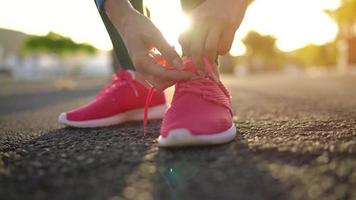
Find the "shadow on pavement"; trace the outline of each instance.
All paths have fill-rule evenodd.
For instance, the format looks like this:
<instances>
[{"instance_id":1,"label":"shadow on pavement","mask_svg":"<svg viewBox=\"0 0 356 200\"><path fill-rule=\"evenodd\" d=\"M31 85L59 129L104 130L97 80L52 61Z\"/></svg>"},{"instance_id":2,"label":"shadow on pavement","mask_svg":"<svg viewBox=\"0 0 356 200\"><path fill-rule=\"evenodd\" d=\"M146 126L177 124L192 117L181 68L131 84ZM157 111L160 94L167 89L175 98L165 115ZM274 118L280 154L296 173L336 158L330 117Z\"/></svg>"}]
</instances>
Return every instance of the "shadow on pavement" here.
<instances>
[{"instance_id":1,"label":"shadow on pavement","mask_svg":"<svg viewBox=\"0 0 356 200\"><path fill-rule=\"evenodd\" d=\"M168 149L158 148L156 143L147 151L142 163L133 170L131 174L127 175L125 188L115 197L127 199L158 199L171 200L210 199L288 199L288 195L282 185L270 175L269 171L262 166L261 161L255 158L255 153L250 150L245 144L241 143L242 139L241 133L232 143L218 146Z\"/></svg>"},{"instance_id":2,"label":"shadow on pavement","mask_svg":"<svg viewBox=\"0 0 356 200\"><path fill-rule=\"evenodd\" d=\"M144 138L142 133L142 122L135 123L127 123L123 125L105 128L95 129L86 129L64 128L53 130L24 144L22 148L7 152L8 156L3 158L7 171L4 176L0 174L0 196L5 196L10 199L105 199L112 196L125 187L125 178L127 174L130 174L135 167L141 163L146 151L153 141L153 136L149 138Z\"/></svg>"},{"instance_id":3,"label":"shadow on pavement","mask_svg":"<svg viewBox=\"0 0 356 200\"><path fill-rule=\"evenodd\" d=\"M4 160L8 171L6 175L0 176L0 195L5 196L9 199L144 199L274 199L284 199L288 197L280 183L272 177L267 170L263 168L255 157L253 152L243 143L241 134L230 144L212 147L173 149L158 149L157 145L154 140L159 132L160 121L155 121L150 123L148 131L149 137L143 137L141 122L129 123L119 126L96 129L85 129L63 128L51 131L23 145L21 149L14 150L9 157Z\"/></svg>"},{"instance_id":4,"label":"shadow on pavement","mask_svg":"<svg viewBox=\"0 0 356 200\"><path fill-rule=\"evenodd\" d=\"M154 199L250 199L286 199L287 196L279 182L271 177L269 173L261 166L258 160L254 159L254 155L245 144L241 143L242 136L239 132L239 136L231 143L219 146L213 147L178 149L161 149L156 158L156 164L158 168L155 181Z\"/></svg>"},{"instance_id":5,"label":"shadow on pavement","mask_svg":"<svg viewBox=\"0 0 356 200\"><path fill-rule=\"evenodd\" d=\"M61 102L82 97L91 96L95 94L101 88L97 87L95 88L83 89L79 90L65 91L62 90L58 91L50 91L34 93L26 94L17 94L6 96L0 96L1 101L0 102L0 116L15 113L20 111L33 110L43 107L47 105L52 105Z\"/></svg>"}]
</instances>

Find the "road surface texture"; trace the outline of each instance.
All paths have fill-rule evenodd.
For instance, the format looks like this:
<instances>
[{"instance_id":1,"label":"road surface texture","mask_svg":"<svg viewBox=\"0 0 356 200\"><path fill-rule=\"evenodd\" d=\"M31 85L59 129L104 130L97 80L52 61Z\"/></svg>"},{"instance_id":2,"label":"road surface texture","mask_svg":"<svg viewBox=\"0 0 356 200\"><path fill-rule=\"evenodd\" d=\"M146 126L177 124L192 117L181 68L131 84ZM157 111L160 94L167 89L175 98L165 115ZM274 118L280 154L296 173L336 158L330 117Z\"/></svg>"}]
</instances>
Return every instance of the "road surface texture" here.
<instances>
[{"instance_id":1,"label":"road surface texture","mask_svg":"<svg viewBox=\"0 0 356 200\"><path fill-rule=\"evenodd\" d=\"M253 200L266 199L356 199L356 75L339 76L335 75L327 75L319 77L274 75L234 79L226 77L224 80L232 92L236 126L238 134L234 141L228 144L212 147L169 149L159 149L154 139L159 135L160 121L149 122L148 136L143 136L142 122L133 122L108 128L86 129L70 128L57 124L56 120L59 113L82 104L93 98L104 82L87 84L83 82L67 88L55 87L50 84L5 84L1 86L0 99L0 199L49 199L53 200L76 199L107 199L111 200L126 199L144 200L157 199L169 200L210 199L249 199Z\"/></svg>"}]
</instances>

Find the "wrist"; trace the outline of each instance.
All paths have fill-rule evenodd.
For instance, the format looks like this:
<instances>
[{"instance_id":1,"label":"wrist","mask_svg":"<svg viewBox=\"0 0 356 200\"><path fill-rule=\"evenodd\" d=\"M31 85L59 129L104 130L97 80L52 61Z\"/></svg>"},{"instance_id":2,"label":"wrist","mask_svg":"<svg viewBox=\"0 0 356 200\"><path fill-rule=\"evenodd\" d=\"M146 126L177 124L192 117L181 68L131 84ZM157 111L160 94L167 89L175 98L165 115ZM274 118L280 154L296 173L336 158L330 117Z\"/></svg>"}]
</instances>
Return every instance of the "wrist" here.
<instances>
[{"instance_id":1,"label":"wrist","mask_svg":"<svg viewBox=\"0 0 356 200\"><path fill-rule=\"evenodd\" d=\"M127 19L131 18L129 17L136 13L136 11L132 6L128 0L106 0L104 4L104 7L107 14L115 26L120 27L126 23Z\"/></svg>"}]
</instances>

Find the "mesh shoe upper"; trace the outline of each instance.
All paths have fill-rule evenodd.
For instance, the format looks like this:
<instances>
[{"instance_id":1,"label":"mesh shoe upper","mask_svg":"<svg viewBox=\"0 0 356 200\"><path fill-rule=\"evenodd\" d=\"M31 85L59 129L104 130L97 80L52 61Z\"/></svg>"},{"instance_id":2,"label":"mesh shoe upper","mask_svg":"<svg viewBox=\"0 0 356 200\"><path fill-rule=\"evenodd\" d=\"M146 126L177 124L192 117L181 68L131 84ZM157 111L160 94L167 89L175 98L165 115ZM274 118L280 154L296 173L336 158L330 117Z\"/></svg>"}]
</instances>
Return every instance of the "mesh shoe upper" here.
<instances>
[{"instance_id":1,"label":"mesh shoe upper","mask_svg":"<svg viewBox=\"0 0 356 200\"><path fill-rule=\"evenodd\" d=\"M193 134L200 135L217 133L225 131L231 127L233 114L231 108L231 99L228 91L220 81L215 81L209 74L207 77L195 80L179 83L176 84L176 88L172 102L164 117L161 129L161 136L166 137L169 133L170 130L183 128L189 130Z\"/></svg>"},{"instance_id":2,"label":"mesh shoe upper","mask_svg":"<svg viewBox=\"0 0 356 200\"><path fill-rule=\"evenodd\" d=\"M97 119L104 118L119 114L130 110L144 108L147 95L148 89L136 80L135 81L134 73L127 70L121 69L117 74L113 75L111 82L100 91L96 98L87 104L80 107L71 111L67 112L67 116L68 120L75 121L80 121ZM153 106L165 104L165 98L163 92L156 92L153 96L149 106Z\"/></svg>"}]
</instances>

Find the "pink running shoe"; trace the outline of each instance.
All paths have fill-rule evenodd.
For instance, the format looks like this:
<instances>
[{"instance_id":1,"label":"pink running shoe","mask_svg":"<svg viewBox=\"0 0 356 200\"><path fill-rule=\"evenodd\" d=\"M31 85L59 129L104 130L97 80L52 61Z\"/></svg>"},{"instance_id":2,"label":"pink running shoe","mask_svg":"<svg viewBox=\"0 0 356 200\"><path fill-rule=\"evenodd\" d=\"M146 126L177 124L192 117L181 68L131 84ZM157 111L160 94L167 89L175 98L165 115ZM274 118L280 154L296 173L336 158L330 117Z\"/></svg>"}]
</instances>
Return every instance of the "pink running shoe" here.
<instances>
[{"instance_id":1,"label":"pink running shoe","mask_svg":"<svg viewBox=\"0 0 356 200\"><path fill-rule=\"evenodd\" d=\"M162 123L161 132L158 141L159 146L164 147L180 146L211 145L225 143L234 139L236 135L236 129L233 120L233 113L232 113L230 96L228 91L220 81L213 81L212 66L205 58L206 71L209 72L207 77L200 79L175 84L175 91L171 105L171 107L167 110ZM185 68L191 68L192 62L190 61L185 63Z\"/></svg>"},{"instance_id":2,"label":"pink running shoe","mask_svg":"<svg viewBox=\"0 0 356 200\"><path fill-rule=\"evenodd\" d=\"M90 127L102 127L119 124L128 121L143 120L144 114L144 109L147 95L149 90L135 79L135 75L134 71L120 69L118 73L113 75L111 82L101 90L94 100L83 106L68 112L61 113L58 120L61 123L69 126L85 128ZM147 119L161 119L167 109L165 97L163 92L155 92L149 105L148 106L148 112Z\"/></svg>"}]
</instances>

